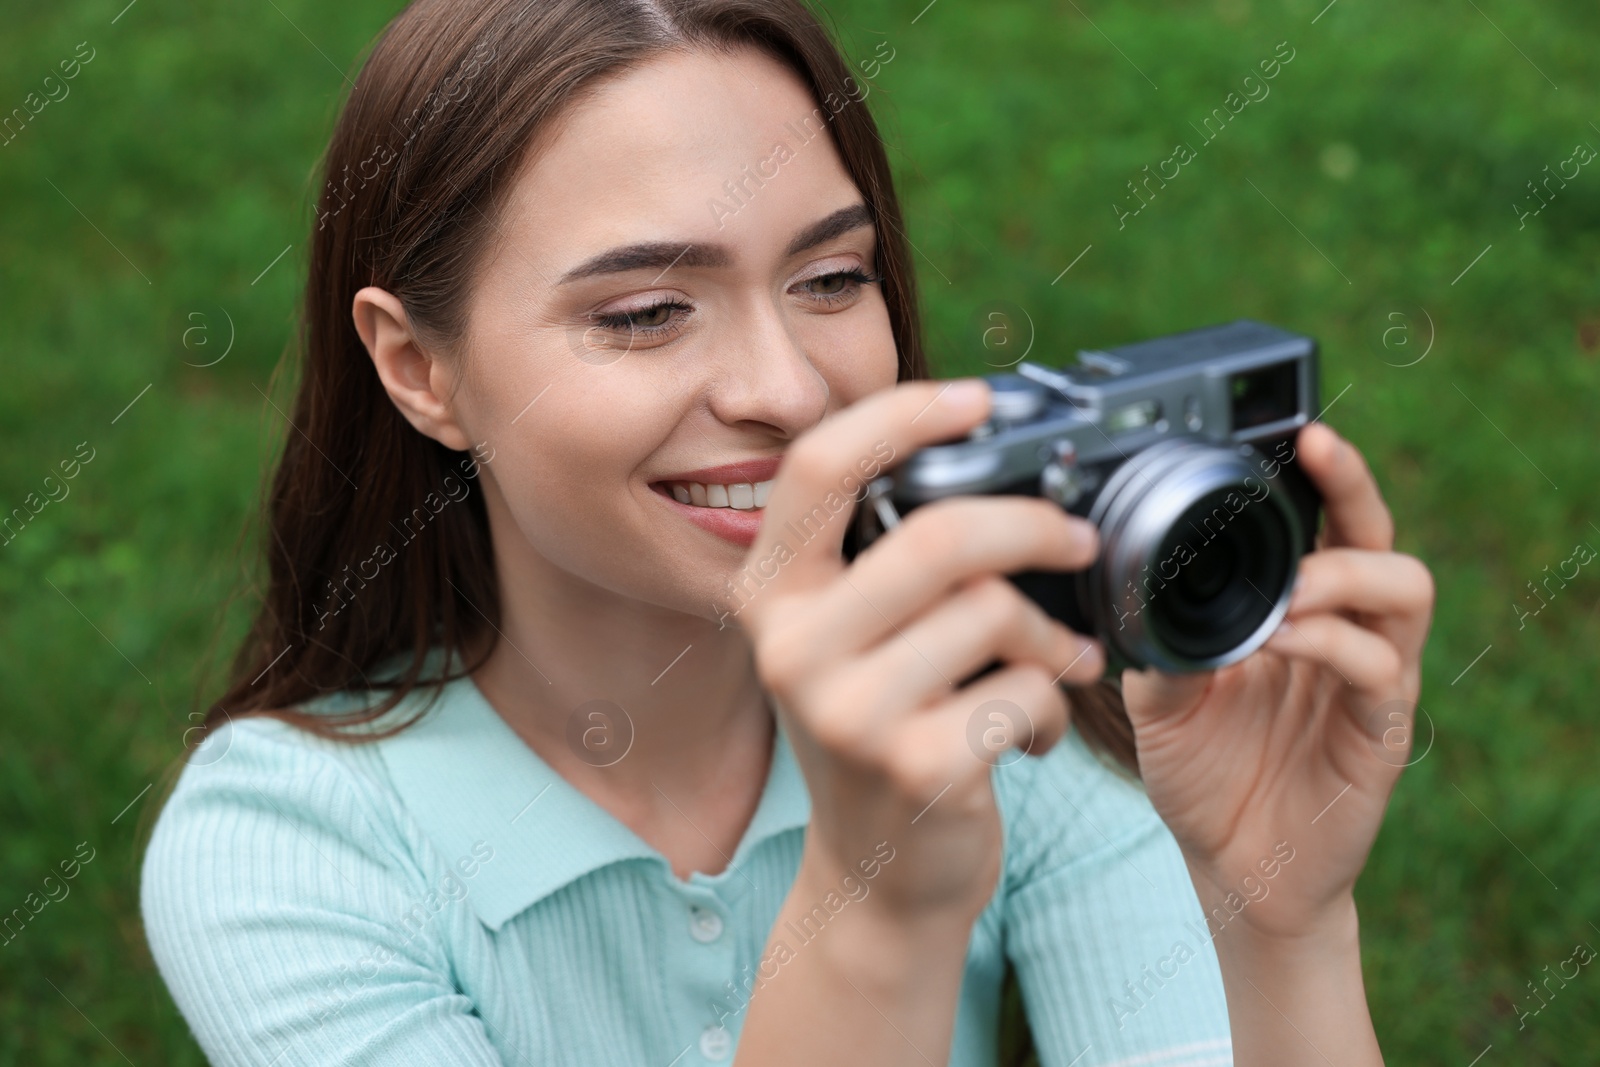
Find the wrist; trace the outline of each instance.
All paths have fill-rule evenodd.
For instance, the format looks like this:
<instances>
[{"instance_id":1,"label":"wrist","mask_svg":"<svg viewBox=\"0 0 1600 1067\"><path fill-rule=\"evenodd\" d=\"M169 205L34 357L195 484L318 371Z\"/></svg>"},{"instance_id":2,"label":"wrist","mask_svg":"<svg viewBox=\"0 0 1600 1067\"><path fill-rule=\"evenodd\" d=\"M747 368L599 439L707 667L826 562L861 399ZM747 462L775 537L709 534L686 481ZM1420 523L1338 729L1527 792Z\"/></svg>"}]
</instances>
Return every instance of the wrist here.
<instances>
[{"instance_id":1,"label":"wrist","mask_svg":"<svg viewBox=\"0 0 1600 1067\"><path fill-rule=\"evenodd\" d=\"M901 867L874 873L871 866L845 881L844 869L820 848L807 855L769 935L764 980L748 1006L735 1065L944 1063L949 1053L971 935L972 917L943 912L909 914L886 880L893 875L914 882ZM881 862L890 863L894 856L886 850Z\"/></svg>"},{"instance_id":2,"label":"wrist","mask_svg":"<svg viewBox=\"0 0 1600 1067\"><path fill-rule=\"evenodd\" d=\"M855 849L862 857L850 863L850 849L829 847L819 836L808 834L793 892L808 891L814 901L821 901L830 894L840 903L848 896L850 910L877 915L883 924L912 932L933 932L957 926L970 927L991 902L998 887L1000 869L998 852L986 878L979 878L971 868L962 868L958 877L951 874L947 859L895 849L888 841L880 842L869 854L863 846Z\"/></svg>"},{"instance_id":3,"label":"wrist","mask_svg":"<svg viewBox=\"0 0 1600 1067\"><path fill-rule=\"evenodd\" d=\"M1306 871L1303 864L1290 868L1297 853L1282 841L1254 866L1225 865L1183 850L1185 864L1202 911L1218 945L1229 939L1252 951L1295 953L1357 947L1359 930L1352 883L1330 886L1322 883L1323 871Z\"/></svg>"},{"instance_id":4,"label":"wrist","mask_svg":"<svg viewBox=\"0 0 1600 1067\"><path fill-rule=\"evenodd\" d=\"M841 880L826 862L803 860L792 890L781 911L771 937L774 947L781 939L797 952L816 952L831 972L847 976L867 993L869 985L887 993L907 990L953 967L963 968L973 928L982 908L959 907L910 909L899 905L887 894L856 876L857 893L848 896L841 892Z\"/></svg>"},{"instance_id":5,"label":"wrist","mask_svg":"<svg viewBox=\"0 0 1600 1067\"><path fill-rule=\"evenodd\" d=\"M1359 919L1352 893L1346 892L1288 928L1265 929L1246 920L1232 924L1216 942L1220 958L1225 950L1230 958L1256 966L1277 964L1294 966L1340 958L1359 960Z\"/></svg>"},{"instance_id":6,"label":"wrist","mask_svg":"<svg viewBox=\"0 0 1600 1067\"><path fill-rule=\"evenodd\" d=\"M1241 1067L1285 1067L1289 1065L1352 1067L1381 1067L1383 1061L1366 1000L1353 898L1320 914L1294 934L1232 926L1214 941L1226 994L1234 1040L1234 1062Z\"/></svg>"}]
</instances>

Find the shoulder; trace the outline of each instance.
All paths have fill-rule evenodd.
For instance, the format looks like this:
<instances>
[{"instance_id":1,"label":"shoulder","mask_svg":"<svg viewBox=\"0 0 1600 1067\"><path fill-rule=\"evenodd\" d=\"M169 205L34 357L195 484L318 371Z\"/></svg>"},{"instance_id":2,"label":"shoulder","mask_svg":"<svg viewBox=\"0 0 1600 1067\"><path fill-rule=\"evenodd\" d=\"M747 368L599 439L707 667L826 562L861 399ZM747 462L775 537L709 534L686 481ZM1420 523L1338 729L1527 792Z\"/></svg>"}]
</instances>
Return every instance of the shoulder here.
<instances>
[{"instance_id":1,"label":"shoulder","mask_svg":"<svg viewBox=\"0 0 1600 1067\"><path fill-rule=\"evenodd\" d=\"M152 933L206 887L242 892L285 877L308 856L333 870L351 866L379 867L406 881L422 876L416 860L421 842L394 789L377 744L330 741L272 716L253 715L224 722L190 753L157 820L141 868L142 909Z\"/></svg>"},{"instance_id":2,"label":"shoulder","mask_svg":"<svg viewBox=\"0 0 1600 1067\"><path fill-rule=\"evenodd\" d=\"M1040 756L1023 756L994 769L992 779L1005 833L1005 878L1011 884L1023 883L1074 861L1085 862L1106 851L1113 851L1152 834L1166 834L1166 828L1154 810L1140 780L1093 749L1074 728L1048 752Z\"/></svg>"},{"instance_id":3,"label":"shoulder","mask_svg":"<svg viewBox=\"0 0 1600 1067\"><path fill-rule=\"evenodd\" d=\"M342 811L319 805L331 815L341 815L355 822L378 817L394 794L378 746L371 742L345 742L328 739L266 713L230 719L209 731L204 741L188 755L157 825L195 816L209 810L243 805L268 807L277 802L297 808L319 800L344 802L355 806Z\"/></svg>"},{"instance_id":4,"label":"shoulder","mask_svg":"<svg viewBox=\"0 0 1600 1067\"><path fill-rule=\"evenodd\" d=\"M254 715L224 723L191 753L156 824L142 864L140 904L149 948L168 988L213 1064L261 1063L264 1050L300 1041L296 1062L498 1063L451 976L478 923L472 911L449 906L466 897L465 883L455 879L404 804L390 773L382 739L352 743L325 739L279 719Z\"/></svg>"}]
</instances>

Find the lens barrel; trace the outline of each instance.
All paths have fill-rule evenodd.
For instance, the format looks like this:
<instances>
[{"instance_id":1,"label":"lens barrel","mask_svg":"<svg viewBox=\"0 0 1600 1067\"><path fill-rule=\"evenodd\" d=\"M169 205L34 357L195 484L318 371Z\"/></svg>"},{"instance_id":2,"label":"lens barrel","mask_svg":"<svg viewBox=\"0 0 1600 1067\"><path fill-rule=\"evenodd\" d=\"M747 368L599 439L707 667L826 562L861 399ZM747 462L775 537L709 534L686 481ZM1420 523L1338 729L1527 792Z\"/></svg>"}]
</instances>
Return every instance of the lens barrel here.
<instances>
[{"instance_id":1,"label":"lens barrel","mask_svg":"<svg viewBox=\"0 0 1600 1067\"><path fill-rule=\"evenodd\" d=\"M1137 453L1115 469L1087 515L1101 534L1101 553L1092 567L1077 576L1078 602L1113 656L1135 667L1151 666L1172 673L1214 669L1246 658L1266 641L1285 616L1305 538L1301 516L1279 471L1249 444L1224 446L1194 438L1169 438Z\"/></svg>"}]
</instances>

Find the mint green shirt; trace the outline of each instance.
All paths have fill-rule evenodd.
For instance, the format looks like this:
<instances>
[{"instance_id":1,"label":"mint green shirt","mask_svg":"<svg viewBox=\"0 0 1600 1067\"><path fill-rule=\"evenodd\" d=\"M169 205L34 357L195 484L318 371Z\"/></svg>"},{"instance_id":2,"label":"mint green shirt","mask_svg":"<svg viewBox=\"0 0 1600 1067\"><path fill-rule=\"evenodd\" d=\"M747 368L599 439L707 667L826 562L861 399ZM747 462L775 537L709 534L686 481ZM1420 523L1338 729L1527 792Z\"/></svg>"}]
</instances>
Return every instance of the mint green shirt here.
<instances>
[{"instance_id":1,"label":"mint green shirt","mask_svg":"<svg viewBox=\"0 0 1600 1067\"><path fill-rule=\"evenodd\" d=\"M679 879L659 852L567 782L521 741L466 678L451 682L422 720L389 739L352 745L323 740L274 719L246 717L213 732L191 757L157 823L143 867L142 908L150 947L177 1004L213 1064L645 1067L694 1067L731 1062L750 997L780 966L765 946L798 868L810 806L807 787L782 729L757 810L725 871ZM1138 785L1095 759L1075 732L1047 754L996 767L991 775L1003 820L1004 868L994 896L972 932L948 1064L967 1067L996 1063L1001 984L1007 959L1014 964L1043 1067L1204 1067L1232 1063L1226 1006L1214 951L1178 849ZM861 864L861 876L818 903L812 921L780 935L795 956L827 932L828 919L864 897L895 850L892 842ZM941 1049L922 1049L929 1062L942 1065ZM356 706L348 693L326 705Z\"/></svg>"}]
</instances>

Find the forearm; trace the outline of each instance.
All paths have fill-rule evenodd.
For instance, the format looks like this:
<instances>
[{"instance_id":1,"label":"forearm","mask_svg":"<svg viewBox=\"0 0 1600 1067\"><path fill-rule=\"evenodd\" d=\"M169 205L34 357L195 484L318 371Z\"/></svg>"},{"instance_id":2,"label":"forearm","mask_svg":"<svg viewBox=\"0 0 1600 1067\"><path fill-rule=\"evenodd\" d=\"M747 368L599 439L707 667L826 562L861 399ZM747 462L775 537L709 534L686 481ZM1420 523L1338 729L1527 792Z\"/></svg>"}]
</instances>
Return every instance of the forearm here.
<instances>
[{"instance_id":1,"label":"forearm","mask_svg":"<svg viewBox=\"0 0 1600 1067\"><path fill-rule=\"evenodd\" d=\"M799 876L779 915L763 955L765 974L777 973L759 986L751 1001L737 1049L734 1067L813 1067L817 1064L924 1067L947 1063L974 916L948 916L913 922L883 913L872 896L849 902L806 942L801 922L810 918L816 931L814 911L837 885L803 862Z\"/></svg>"},{"instance_id":2,"label":"forearm","mask_svg":"<svg viewBox=\"0 0 1600 1067\"><path fill-rule=\"evenodd\" d=\"M1323 927L1297 938L1265 937L1245 927L1229 926L1214 940L1226 993L1236 1067L1369 1067L1383 1064L1365 996L1359 951L1358 922L1353 900L1347 900Z\"/></svg>"}]
</instances>

